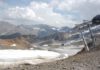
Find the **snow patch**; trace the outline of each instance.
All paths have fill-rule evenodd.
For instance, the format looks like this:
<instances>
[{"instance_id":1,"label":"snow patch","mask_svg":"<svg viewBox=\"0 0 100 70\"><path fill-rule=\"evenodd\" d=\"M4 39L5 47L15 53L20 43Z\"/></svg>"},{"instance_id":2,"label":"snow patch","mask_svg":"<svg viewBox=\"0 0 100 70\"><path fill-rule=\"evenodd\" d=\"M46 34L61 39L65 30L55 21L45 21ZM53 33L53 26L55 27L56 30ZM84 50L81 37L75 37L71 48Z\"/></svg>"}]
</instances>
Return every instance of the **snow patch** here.
<instances>
[{"instance_id":1,"label":"snow patch","mask_svg":"<svg viewBox=\"0 0 100 70\"><path fill-rule=\"evenodd\" d=\"M47 59L52 59L56 58L60 56L60 54L55 52L42 50L0 50L0 60L6 61L13 60L27 59L40 59L38 58Z\"/></svg>"},{"instance_id":2,"label":"snow patch","mask_svg":"<svg viewBox=\"0 0 100 70\"><path fill-rule=\"evenodd\" d=\"M73 46L69 46L61 47L63 46L56 48L52 48L48 49L47 47L47 50L33 50L35 49L31 50L15 50L11 49L7 50L0 50L0 65L4 65L17 64L29 63L30 64L36 64L46 62L58 60L62 59L67 58L70 56L72 56L76 54L82 50L84 46L83 45L79 46L75 46L71 45Z\"/></svg>"},{"instance_id":3,"label":"snow patch","mask_svg":"<svg viewBox=\"0 0 100 70\"><path fill-rule=\"evenodd\" d=\"M12 47L16 47L16 44L11 44L13 45L9 45Z\"/></svg>"}]
</instances>

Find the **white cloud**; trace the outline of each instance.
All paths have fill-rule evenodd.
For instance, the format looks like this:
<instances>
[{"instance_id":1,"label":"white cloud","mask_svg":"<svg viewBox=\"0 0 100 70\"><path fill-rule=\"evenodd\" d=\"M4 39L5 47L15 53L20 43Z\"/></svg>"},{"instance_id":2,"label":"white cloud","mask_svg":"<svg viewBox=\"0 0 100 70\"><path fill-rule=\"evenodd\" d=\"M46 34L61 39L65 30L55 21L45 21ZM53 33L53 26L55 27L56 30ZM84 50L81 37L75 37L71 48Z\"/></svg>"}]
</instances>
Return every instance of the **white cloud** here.
<instances>
[{"instance_id":1,"label":"white cloud","mask_svg":"<svg viewBox=\"0 0 100 70\"><path fill-rule=\"evenodd\" d=\"M53 9L53 8L50 4L44 3L31 2L31 4L29 6L25 7L19 7L9 8L9 11L8 9L7 14L9 14L9 17L19 19L20 18L21 20L21 18L35 21L41 22L41 23L50 25L60 27L66 25L70 25L66 23L70 21L68 18L68 20L64 19L66 18L64 17L59 13L54 12Z\"/></svg>"},{"instance_id":2,"label":"white cloud","mask_svg":"<svg viewBox=\"0 0 100 70\"><path fill-rule=\"evenodd\" d=\"M78 12L78 16L79 14L81 18L82 16L82 19L90 19L94 16L98 14L100 14L100 8L99 10L100 4L100 0L66 0L62 1L60 4L59 2L58 8L63 11L68 12Z\"/></svg>"},{"instance_id":3,"label":"white cloud","mask_svg":"<svg viewBox=\"0 0 100 70\"><path fill-rule=\"evenodd\" d=\"M47 3L46 2L42 2L34 1L32 2L28 5L24 7L16 6L18 7L9 8L9 11L8 9L7 14L9 14L9 17L12 18L20 19L22 18L26 20L31 20L36 22L40 22L41 23L50 25L59 27L64 26L71 26L71 27L75 25L73 24L81 23L79 22L85 19L89 19L89 20L94 16L98 14L100 14L100 8L99 10L100 2L99 0L51 0L51 2ZM58 9L55 13L54 11L55 9ZM78 20L72 20L76 18ZM60 10L60 12L56 12L59 10ZM64 14L62 13L65 12ZM69 14L70 13L72 14Z\"/></svg>"},{"instance_id":4,"label":"white cloud","mask_svg":"<svg viewBox=\"0 0 100 70\"><path fill-rule=\"evenodd\" d=\"M23 18L30 19L34 19L36 16L35 12L31 9L30 8L26 8L17 7L13 8L9 8L8 12L7 12L9 17L18 18Z\"/></svg>"},{"instance_id":5,"label":"white cloud","mask_svg":"<svg viewBox=\"0 0 100 70\"><path fill-rule=\"evenodd\" d=\"M34 9L38 9L42 8L43 9L48 8L48 4L46 3L41 3L35 2L31 2L29 6L30 8Z\"/></svg>"}]
</instances>

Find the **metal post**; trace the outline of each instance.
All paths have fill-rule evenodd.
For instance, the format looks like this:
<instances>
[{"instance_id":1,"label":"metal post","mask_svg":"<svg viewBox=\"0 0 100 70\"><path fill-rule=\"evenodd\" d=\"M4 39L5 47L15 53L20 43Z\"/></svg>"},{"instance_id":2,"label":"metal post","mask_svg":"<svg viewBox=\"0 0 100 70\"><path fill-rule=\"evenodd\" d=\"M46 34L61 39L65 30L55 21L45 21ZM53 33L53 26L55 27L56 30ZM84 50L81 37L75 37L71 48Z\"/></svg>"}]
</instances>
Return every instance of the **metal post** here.
<instances>
[{"instance_id":1,"label":"metal post","mask_svg":"<svg viewBox=\"0 0 100 70\"><path fill-rule=\"evenodd\" d=\"M86 51L89 51L89 47L88 46L85 38L81 30L80 31L81 35L85 46Z\"/></svg>"},{"instance_id":2,"label":"metal post","mask_svg":"<svg viewBox=\"0 0 100 70\"><path fill-rule=\"evenodd\" d=\"M95 46L95 40L93 32L92 32L90 24L88 22L88 28L90 32L93 45L94 48Z\"/></svg>"}]
</instances>

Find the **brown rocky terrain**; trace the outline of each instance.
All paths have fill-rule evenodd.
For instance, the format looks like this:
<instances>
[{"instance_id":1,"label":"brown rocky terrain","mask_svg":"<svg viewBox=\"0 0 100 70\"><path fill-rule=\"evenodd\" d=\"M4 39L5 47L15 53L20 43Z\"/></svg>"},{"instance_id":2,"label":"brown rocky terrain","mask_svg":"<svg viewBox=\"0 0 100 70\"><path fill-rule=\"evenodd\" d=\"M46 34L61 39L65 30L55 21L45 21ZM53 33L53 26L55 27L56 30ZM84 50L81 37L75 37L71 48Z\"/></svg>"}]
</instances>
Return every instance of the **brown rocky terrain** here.
<instances>
[{"instance_id":1,"label":"brown rocky terrain","mask_svg":"<svg viewBox=\"0 0 100 70\"><path fill-rule=\"evenodd\" d=\"M21 37L16 37L18 38L10 39L0 39L0 46L1 48L10 49L28 49L32 46L30 44L25 38Z\"/></svg>"}]
</instances>

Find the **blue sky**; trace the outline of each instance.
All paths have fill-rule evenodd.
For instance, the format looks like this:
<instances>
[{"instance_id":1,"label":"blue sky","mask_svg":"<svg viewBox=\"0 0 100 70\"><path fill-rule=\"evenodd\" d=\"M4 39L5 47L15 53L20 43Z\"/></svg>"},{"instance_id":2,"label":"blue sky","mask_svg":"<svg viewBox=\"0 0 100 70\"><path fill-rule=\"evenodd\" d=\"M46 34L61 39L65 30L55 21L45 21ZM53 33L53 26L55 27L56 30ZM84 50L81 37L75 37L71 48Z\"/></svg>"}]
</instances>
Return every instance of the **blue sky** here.
<instances>
[{"instance_id":1,"label":"blue sky","mask_svg":"<svg viewBox=\"0 0 100 70\"><path fill-rule=\"evenodd\" d=\"M5 0L6 3L11 6L25 6L29 4L32 0Z\"/></svg>"},{"instance_id":2,"label":"blue sky","mask_svg":"<svg viewBox=\"0 0 100 70\"><path fill-rule=\"evenodd\" d=\"M45 24L54 26L58 27L67 26L71 27L75 26L75 24L83 23L81 22L84 20L90 20L96 15L100 14L100 8L99 10L100 5L100 1L98 0L0 0L0 20L4 21L8 21L14 24Z\"/></svg>"}]
</instances>

